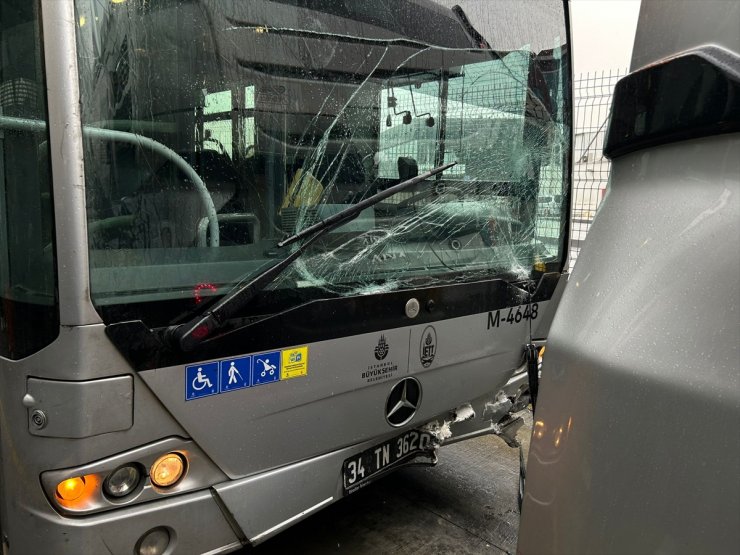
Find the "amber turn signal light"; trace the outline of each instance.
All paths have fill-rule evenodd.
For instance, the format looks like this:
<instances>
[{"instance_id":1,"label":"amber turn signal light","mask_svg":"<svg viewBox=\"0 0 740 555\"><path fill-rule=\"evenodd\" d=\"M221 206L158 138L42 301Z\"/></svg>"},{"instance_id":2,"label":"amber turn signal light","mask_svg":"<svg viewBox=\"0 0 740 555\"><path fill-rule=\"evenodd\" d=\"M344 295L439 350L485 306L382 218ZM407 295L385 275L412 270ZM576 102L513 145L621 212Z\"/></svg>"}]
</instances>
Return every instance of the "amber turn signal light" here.
<instances>
[{"instance_id":1,"label":"amber turn signal light","mask_svg":"<svg viewBox=\"0 0 740 555\"><path fill-rule=\"evenodd\" d=\"M59 483L56 489L56 492L59 498L65 501L73 501L79 498L83 493L85 489L85 482L84 477L71 477Z\"/></svg>"},{"instance_id":2,"label":"amber turn signal light","mask_svg":"<svg viewBox=\"0 0 740 555\"><path fill-rule=\"evenodd\" d=\"M183 456L178 453L169 453L156 460L150 469L150 478L153 484L159 487L164 488L169 487L177 483L182 477L185 471L185 461Z\"/></svg>"}]
</instances>

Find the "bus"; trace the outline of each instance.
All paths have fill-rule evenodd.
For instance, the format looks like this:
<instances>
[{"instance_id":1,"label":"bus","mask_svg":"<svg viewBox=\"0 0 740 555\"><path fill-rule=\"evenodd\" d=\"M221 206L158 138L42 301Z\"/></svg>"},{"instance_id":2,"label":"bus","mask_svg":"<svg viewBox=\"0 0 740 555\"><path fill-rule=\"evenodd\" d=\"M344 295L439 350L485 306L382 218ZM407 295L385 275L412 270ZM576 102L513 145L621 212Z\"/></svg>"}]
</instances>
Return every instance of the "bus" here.
<instances>
[{"instance_id":1,"label":"bus","mask_svg":"<svg viewBox=\"0 0 740 555\"><path fill-rule=\"evenodd\" d=\"M518 424L510 409L528 403L529 384L537 385L537 356L567 278L567 240L572 131L570 44L567 5L560 0L536 2L460 0L252 0L0 0L0 519L3 553L223 553L259 543L402 465L436 463L442 445L488 433L510 434ZM537 199L561 197L558 212L542 216Z\"/></svg>"}]
</instances>

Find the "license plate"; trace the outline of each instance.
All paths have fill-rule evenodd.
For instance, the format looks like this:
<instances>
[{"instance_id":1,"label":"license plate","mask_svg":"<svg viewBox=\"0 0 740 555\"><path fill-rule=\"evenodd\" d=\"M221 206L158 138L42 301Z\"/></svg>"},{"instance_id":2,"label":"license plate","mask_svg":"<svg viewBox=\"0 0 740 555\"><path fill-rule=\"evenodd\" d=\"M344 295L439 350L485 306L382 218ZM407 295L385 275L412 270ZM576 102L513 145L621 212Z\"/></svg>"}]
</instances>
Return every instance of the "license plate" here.
<instances>
[{"instance_id":1,"label":"license plate","mask_svg":"<svg viewBox=\"0 0 740 555\"><path fill-rule=\"evenodd\" d=\"M345 490L354 490L364 483L371 477L397 464L412 459L422 453L433 454L435 446L432 435L414 429L355 455L344 461L343 466L343 482Z\"/></svg>"}]
</instances>

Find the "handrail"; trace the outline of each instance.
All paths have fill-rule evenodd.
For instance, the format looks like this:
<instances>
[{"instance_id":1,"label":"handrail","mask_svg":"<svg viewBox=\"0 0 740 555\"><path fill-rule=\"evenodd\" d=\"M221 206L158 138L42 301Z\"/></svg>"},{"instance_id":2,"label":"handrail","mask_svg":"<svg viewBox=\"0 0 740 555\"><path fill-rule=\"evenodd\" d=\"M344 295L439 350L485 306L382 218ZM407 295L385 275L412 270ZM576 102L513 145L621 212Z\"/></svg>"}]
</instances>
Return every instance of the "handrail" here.
<instances>
[{"instance_id":1,"label":"handrail","mask_svg":"<svg viewBox=\"0 0 740 555\"><path fill-rule=\"evenodd\" d=\"M183 171L193 183L206 210L210 235L210 247L219 247L219 229L217 213L212 199L204 182L191 166L179 155L168 147L150 138L130 132L86 126L82 125L83 136L146 147L168 160L172 161L179 169ZM0 129L6 129L18 131L46 131L46 121L0 115Z\"/></svg>"}]
</instances>

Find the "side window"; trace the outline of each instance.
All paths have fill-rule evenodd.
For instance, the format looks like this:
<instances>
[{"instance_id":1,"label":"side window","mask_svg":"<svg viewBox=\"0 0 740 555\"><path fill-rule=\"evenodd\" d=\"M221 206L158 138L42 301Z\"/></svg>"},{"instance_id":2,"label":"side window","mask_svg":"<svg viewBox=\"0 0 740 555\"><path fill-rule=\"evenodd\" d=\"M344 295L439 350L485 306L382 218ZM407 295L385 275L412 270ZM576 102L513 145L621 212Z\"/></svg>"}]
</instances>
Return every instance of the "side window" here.
<instances>
[{"instance_id":1,"label":"side window","mask_svg":"<svg viewBox=\"0 0 740 555\"><path fill-rule=\"evenodd\" d=\"M449 79L445 145L451 158L458 161L458 170L464 174L466 180L485 180L499 182L513 181L520 178L524 172L523 161L531 155L524 143L525 105L529 67L529 52L521 50L509 53L501 59L469 64L460 68L457 75Z\"/></svg>"},{"instance_id":2,"label":"side window","mask_svg":"<svg viewBox=\"0 0 740 555\"><path fill-rule=\"evenodd\" d=\"M49 344L58 334L59 320L54 257L54 233L45 100L45 86L40 42L38 2L17 2L10 0L0 0L0 356L13 359L23 358Z\"/></svg>"},{"instance_id":3,"label":"side window","mask_svg":"<svg viewBox=\"0 0 740 555\"><path fill-rule=\"evenodd\" d=\"M203 149L214 150L233 158L233 139L231 114L232 108L232 99L231 90L205 94L205 104L202 111L204 120L203 125L203 135L202 139Z\"/></svg>"},{"instance_id":4,"label":"side window","mask_svg":"<svg viewBox=\"0 0 740 555\"><path fill-rule=\"evenodd\" d=\"M231 90L215 92L204 91L204 106L196 110L196 127L195 142L203 150L213 150L228 156L231 160L235 159L233 150L236 145L239 149L243 158L249 158L254 155L255 143L255 85L243 86L243 98L238 93L242 92L238 87L236 96ZM240 109L242 126L235 136L234 127L240 118L234 113L235 109Z\"/></svg>"},{"instance_id":5,"label":"side window","mask_svg":"<svg viewBox=\"0 0 740 555\"><path fill-rule=\"evenodd\" d=\"M439 155L438 140L439 133L440 89L439 79L425 82L421 81L422 77L431 78L427 75L414 79L409 76L389 85L381 91L380 109L379 158L378 177L394 179L402 177L399 173L404 173L404 164L411 160L415 161L419 174L440 165L436 159Z\"/></svg>"}]
</instances>

